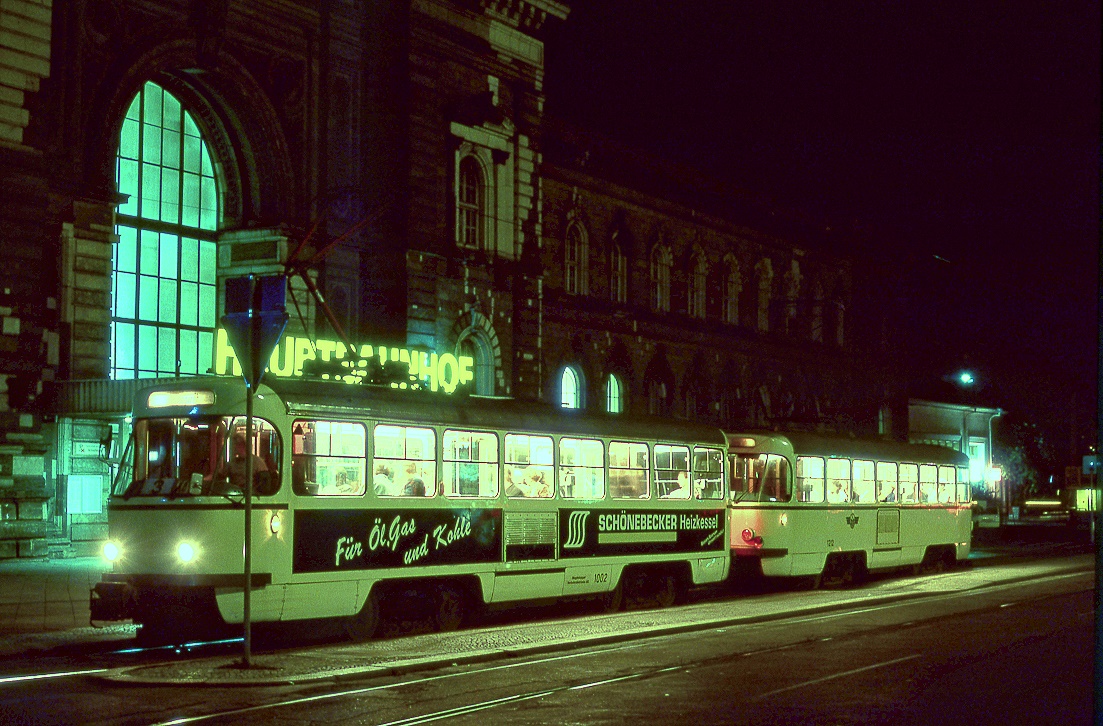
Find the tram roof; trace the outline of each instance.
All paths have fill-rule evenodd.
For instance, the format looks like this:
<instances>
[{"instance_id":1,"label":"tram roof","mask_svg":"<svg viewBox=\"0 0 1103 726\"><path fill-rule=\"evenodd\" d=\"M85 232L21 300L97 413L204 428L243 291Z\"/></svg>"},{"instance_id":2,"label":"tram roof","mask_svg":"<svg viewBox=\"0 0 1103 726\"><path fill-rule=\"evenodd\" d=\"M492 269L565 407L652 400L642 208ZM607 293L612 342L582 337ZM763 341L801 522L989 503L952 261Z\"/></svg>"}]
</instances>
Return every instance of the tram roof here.
<instances>
[{"instance_id":1,"label":"tram roof","mask_svg":"<svg viewBox=\"0 0 1103 726\"><path fill-rule=\"evenodd\" d=\"M398 390L379 386L353 385L338 382L283 379L271 379L262 388L270 388L284 403L290 415L329 413L333 415L379 418L404 422L515 431L696 442L724 446L725 440L721 431L716 427L672 419L600 413L556 408L542 402L517 400L512 398L433 393L428 391Z\"/></svg>"},{"instance_id":2,"label":"tram roof","mask_svg":"<svg viewBox=\"0 0 1103 726\"><path fill-rule=\"evenodd\" d=\"M968 465L969 459L965 454L950 448L928 444L915 444L882 439L862 438L805 432L754 432L736 434L729 432L729 437L748 437L787 443L796 456L817 456L843 458L964 466Z\"/></svg>"}]
</instances>

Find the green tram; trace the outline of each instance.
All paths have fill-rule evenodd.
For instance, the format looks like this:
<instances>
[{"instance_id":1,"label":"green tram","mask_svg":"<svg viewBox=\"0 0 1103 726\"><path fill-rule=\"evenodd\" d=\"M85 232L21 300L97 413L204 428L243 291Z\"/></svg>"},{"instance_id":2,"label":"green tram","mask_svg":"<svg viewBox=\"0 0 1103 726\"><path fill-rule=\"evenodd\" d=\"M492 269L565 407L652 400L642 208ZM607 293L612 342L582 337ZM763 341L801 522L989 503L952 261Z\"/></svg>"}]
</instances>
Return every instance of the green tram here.
<instances>
[{"instance_id":1,"label":"green tram","mask_svg":"<svg viewBox=\"0 0 1103 726\"><path fill-rule=\"evenodd\" d=\"M253 437L247 441L245 389L238 377L202 377L159 382L137 394L130 448L114 484L108 507L109 539L104 550L113 567L92 590L93 621L133 620L149 641L193 636L205 626L241 623L244 618L244 502L246 458L252 463L250 619L256 623L340 617L353 637L369 637L387 608L422 607L439 629L453 629L482 605L590 596L613 610L629 599L667 606L690 586L726 580L730 565L725 435L718 429L691 423L586 414L506 399L444 395L344 383L276 379L256 390Z\"/></svg>"},{"instance_id":2,"label":"green tram","mask_svg":"<svg viewBox=\"0 0 1103 726\"><path fill-rule=\"evenodd\" d=\"M967 558L971 548L972 506L968 482L968 457L945 447L799 433L729 433L730 508L733 566L737 572L760 570L766 576L811 577L815 587L824 579L850 581L868 572L909 566L915 569L941 569Z\"/></svg>"}]
</instances>

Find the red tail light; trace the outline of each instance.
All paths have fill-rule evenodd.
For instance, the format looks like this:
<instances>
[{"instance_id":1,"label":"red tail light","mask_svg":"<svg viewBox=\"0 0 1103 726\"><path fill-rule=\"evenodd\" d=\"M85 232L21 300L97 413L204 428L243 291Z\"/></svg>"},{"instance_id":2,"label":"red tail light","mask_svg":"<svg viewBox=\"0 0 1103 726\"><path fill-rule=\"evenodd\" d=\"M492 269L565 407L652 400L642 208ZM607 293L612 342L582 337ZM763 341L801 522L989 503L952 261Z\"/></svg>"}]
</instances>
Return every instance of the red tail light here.
<instances>
[{"instance_id":1,"label":"red tail light","mask_svg":"<svg viewBox=\"0 0 1103 726\"><path fill-rule=\"evenodd\" d=\"M753 529L749 528L742 529L741 537L747 543L756 547L761 547L763 542L762 537L756 535Z\"/></svg>"}]
</instances>

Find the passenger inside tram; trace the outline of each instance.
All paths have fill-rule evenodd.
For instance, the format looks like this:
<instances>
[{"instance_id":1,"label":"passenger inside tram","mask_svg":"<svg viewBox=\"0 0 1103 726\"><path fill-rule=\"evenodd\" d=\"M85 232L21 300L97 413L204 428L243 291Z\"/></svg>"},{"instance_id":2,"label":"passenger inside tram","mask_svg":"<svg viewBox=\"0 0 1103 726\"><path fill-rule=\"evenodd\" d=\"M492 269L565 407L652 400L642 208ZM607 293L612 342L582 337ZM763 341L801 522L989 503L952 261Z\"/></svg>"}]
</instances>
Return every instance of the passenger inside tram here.
<instances>
[{"instance_id":1,"label":"passenger inside tram","mask_svg":"<svg viewBox=\"0 0 1103 726\"><path fill-rule=\"evenodd\" d=\"M845 503L850 501L850 497L846 486L848 482L845 480L837 479L833 481L833 486L828 495L828 501L832 503Z\"/></svg>"}]
</instances>

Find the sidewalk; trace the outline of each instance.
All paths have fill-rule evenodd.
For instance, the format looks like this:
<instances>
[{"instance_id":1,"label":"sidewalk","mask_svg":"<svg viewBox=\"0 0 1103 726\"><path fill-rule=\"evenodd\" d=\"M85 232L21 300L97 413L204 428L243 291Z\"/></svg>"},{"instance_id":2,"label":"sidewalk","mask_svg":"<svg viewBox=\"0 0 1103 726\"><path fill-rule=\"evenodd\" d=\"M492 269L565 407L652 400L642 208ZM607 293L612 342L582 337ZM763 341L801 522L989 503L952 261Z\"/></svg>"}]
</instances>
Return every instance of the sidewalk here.
<instances>
[{"instance_id":1,"label":"sidewalk","mask_svg":"<svg viewBox=\"0 0 1103 726\"><path fill-rule=\"evenodd\" d=\"M68 559L22 559L0 560L0 656L81 641L93 636L102 637L103 630L90 628L89 591L110 566L101 557L80 557ZM128 632L132 636L136 626L112 626L109 631Z\"/></svg>"},{"instance_id":2,"label":"sidewalk","mask_svg":"<svg viewBox=\"0 0 1103 726\"><path fill-rule=\"evenodd\" d=\"M100 557L81 557L68 559L46 560L0 560L0 637L27 633L66 630L89 625L89 591L98 580L110 565Z\"/></svg>"}]
</instances>

